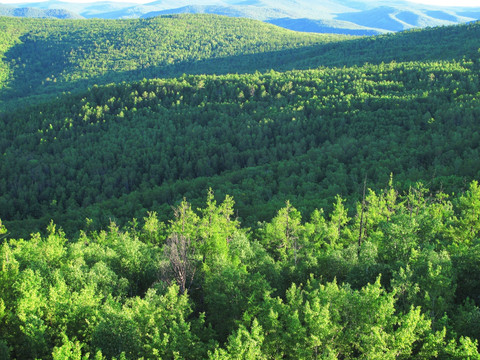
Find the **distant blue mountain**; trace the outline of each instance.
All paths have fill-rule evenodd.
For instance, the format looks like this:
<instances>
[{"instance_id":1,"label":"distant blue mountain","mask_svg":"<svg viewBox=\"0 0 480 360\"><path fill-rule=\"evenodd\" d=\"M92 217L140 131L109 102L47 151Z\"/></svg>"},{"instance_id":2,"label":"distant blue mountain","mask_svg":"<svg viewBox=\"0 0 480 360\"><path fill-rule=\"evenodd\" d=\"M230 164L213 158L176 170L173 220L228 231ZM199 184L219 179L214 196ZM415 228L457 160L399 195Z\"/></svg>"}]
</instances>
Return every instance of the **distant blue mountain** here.
<instances>
[{"instance_id":1,"label":"distant blue mountain","mask_svg":"<svg viewBox=\"0 0 480 360\"><path fill-rule=\"evenodd\" d=\"M56 9L64 9L70 12L76 13L86 18L101 18L110 19L141 18L171 14L188 13L205 13L237 17L243 17L266 21L273 24L296 31L369 35L406 30L411 28L457 24L480 19L480 3L478 8L458 7L446 7L416 4L403 0L324 0L320 1L306 0L158 0L142 5L131 3L114 2L106 1L91 3L72 3L55 0L48 0L43 2L18 4L17 7L49 10ZM33 10L24 11L22 16L34 16L39 18Z\"/></svg>"},{"instance_id":2,"label":"distant blue mountain","mask_svg":"<svg viewBox=\"0 0 480 360\"><path fill-rule=\"evenodd\" d=\"M92 15L90 10L89 15L84 17L92 18L115 19L127 19L138 18L142 17L146 13L148 13L154 10L156 8L146 5L133 5L135 6L130 6L126 8L123 8L111 11L107 11L102 13L94 13Z\"/></svg>"},{"instance_id":3,"label":"distant blue mountain","mask_svg":"<svg viewBox=\"0 0 480 360\"><path fill-rule=\"evenodd\" d=\"M42 9L30 7L15 7L0 5L0 16L18 17L39 18L46 18L69 19L80 19L84 17L64 9Z\"/></svg>"},{"instance_id":4,"label":"distant blue mountain","mask_svg":"<svg viewBox=\"0 0 480 360\"><path fill-rule=\"evenodd\" d=\"M299 19L285 18L278 18L280 19L268 20L266 22L295 31L306 32L342 34L364 36L377 35L385 32L384 30L365 27L349 22L337 20L315 20L304 18Z\"/></svg>"},{"instance_id":5,"label":"distant blue mountain","mask_svg":"<svg viewBox=\"0 0 480 360\"><path fill-rule=\"evenodd\" d=\"M447 21L454 22L458 22L459 20L459 16L445 11L437 10L431 10L429 11L425 11L425 14L430 17Z\"/></svg>"},{"instance_id":6,"label":"distant blue mountain","mask_svg":"<svg viewBox=\"0 0 480 360\"><path fill-rule=\"evenodd\" d=\"M136 3L117 2L107 1L102 1L91 3L74 3L55 0L47 0L47 1L27 3L22 3L15 6L43 9L65 9L74 13L79 14L84 17L87 18L95 17L102 18L101 14L121 10L136 5Z\"/></svg>"},{"instance_id":7,"label":"distant blue mountain","mask_svg":"<svg viewBox=\"0 0 480 360\"><path fill-rule=\"evenodd\" d=\"M458 16L459 15L467 17L477 19L475 20L480 20L480 9L475 10L471 9L473 10L467 10L458 12Z\"/></svg>"},{"instance_id":8,"label":"distant blue mountain","mask_svg":"<svg viewBox=\"0 0 480 360\"><path fill-rule=\"evenodd\" d=\"M439 10L416 10L404 9L396 7L382 6L377 8L356 12L338 14L337 19L351 22L362 26L379 28L390 31L400 31L412 28L440 26L443 25L450 25L473 20L473 19L460 16L452 12L447 12Z\"/></svg>"},{"instance_id":9,"label":"distant blue mountain","mask_svg":"<svg viewBox=\"0 0 480 360\"><path fill-rule=\"evenodd\" d=\"M180 14L184 13L195 14L200 14L200 13L221 15L233 17L242 17L260 20L266 20L284 17L290 15L287 13L278 9L264 8L253 5L233 5L231 6L187 6L175 9L164 10L151 12L143 15L140 17L145 18L170 14Z\"/></svg>"}]
</instances>

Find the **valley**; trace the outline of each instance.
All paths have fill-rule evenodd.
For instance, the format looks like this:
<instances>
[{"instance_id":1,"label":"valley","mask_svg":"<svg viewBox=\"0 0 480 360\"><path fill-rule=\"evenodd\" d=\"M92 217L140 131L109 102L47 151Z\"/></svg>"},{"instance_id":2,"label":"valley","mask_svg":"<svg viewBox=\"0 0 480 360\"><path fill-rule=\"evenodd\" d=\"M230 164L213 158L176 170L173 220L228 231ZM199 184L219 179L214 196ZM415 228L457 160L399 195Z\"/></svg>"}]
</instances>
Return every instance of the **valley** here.
<instances>
[{"instance_id":1,"label":"valley","mask_svg":"<svg viewBox=\"0 0 480 360\"><path fill-rule=\"evenodd\" d=\"M356 35L296 32L252 19L185 13L135 19L51 19L0 17L0 358L11 359L357 359L479 359L480 275L480 22L370 35L371 23L363 22ZM360 2L344 2L342 25L357 19L347 11ZM408 24L412 16L396 9L396 19ZM428 13L449 22L453 14ZM207 3L196 5L195 12L206 12ZM361 10L369 15L377 11L364 4ZM339 4L331 0L323 5L338 9ZM229 6L258 6L254 1ZM321 11L304 5L301 11ZM169 7L174 2L162 1L159 6ZM333 25L316 20L315 26Z\"/></svg>"}]
</instances>

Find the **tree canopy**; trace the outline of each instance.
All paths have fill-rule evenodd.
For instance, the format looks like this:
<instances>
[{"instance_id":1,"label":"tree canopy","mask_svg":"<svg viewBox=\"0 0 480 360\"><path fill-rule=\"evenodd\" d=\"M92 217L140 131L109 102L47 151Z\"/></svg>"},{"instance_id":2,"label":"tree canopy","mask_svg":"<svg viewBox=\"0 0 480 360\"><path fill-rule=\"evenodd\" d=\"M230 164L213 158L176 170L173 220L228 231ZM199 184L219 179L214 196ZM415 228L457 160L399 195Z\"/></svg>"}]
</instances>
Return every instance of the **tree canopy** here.
<instances>
[{"instance_id":1,"label":"tree canopy","mask_svg":"<svg viewBox=\"0 0 480 360\"><path fill-rule=\"evenodd\" d=\"M480 186L473 181L464 193L453 197L431 192L419 183L403 194L392 187L376 192L370 189L352 217L346 217L342 198L338 197L330 214L318 209L311 214L302 214L288 201L273 218L254 231L243 227L234 216L234 200L228 196L219 202L210 189L205 206L195 209L185 200L175 208L175 216L166 223L159 222L156 212L121 229L113 221L107 230L82 232L77 240L72 241L51 222L45 235L34 234L28 240L4 238L0 250L0 350L3 358L84 359L135 359L139 358L186 359L351 359L355 358L402 359L425 358L478 359L478 327L480 296L479 260L480 250L478 221L471 222L479 214Z\"/></svg>"},{"instance_id":2,"label":"tree canopy","mask_svg":"<svg viewBox=\"0 0 480 360\"><path fill-rule=\"evenodd\" d=\"M181 15L142 20L110 21L70 21L0 18L0 328L0 358L25 359L415 359L478 359L480 325L480 152L480 83L480 23L360 38L295 33L250 20Z\"/></svg>"}]
</instances>

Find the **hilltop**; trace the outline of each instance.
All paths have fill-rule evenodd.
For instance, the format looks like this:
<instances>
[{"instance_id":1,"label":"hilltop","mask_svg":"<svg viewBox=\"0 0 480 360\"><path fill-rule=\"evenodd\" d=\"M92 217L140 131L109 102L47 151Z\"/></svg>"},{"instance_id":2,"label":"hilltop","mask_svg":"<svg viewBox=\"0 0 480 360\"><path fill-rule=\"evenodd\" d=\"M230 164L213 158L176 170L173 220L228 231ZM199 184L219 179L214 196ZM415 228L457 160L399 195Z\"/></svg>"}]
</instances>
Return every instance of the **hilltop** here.
<instances>
[{"instance_id":1,"label":"hilltop","mask_svg":"<svg viewBox=\"0 0 480 360\"><path fill-rule=\"evenodd\" d=\"M84 90L95 84L139 80L145 78L161 78L178 76L184 73L207 73L252 72L274 68L283 62L283 58L287 53L291 59L296 57L295 49L323 44L349 38L336 35L318 35L297 33L257 21L216 16L188 15L179 15L140 20L88 20L63 21L27 19L0 18L0 100L7 101L12 100L16 101L35 95L55 95L65 92Z\"/></svg>"},{"instance_id":2,"label":"hilltop","mask_svg":"<svg viewBox=\"0 0 480 360\"><path fill-rule=\"evenodd\" d=\"M141 4L103 1L92 3L70 3L52 0L38 2L18 4L18 6L45 9L65 9L78 14L86 18L125 19L153 17L158 15L188 13L198 14L205 13L235 17L245 17L270 22L289 29L310 32L338 33L352 35L369 35L418 28L457 24L473 21L480 18L480 7L475 8L467 7L449 7L425 5L399 0L392 1L380 0L357 0L353 1L335 0L313 2L309 0L251 0L247 1L229 0L182 0L172 1L162 0Z\"/></svg>"},{"instance_id":3,"label":"hilltop","mask_svg":"<svg viewBox=\"0 0 480 360\"><path fill-rule=\"evenodd\" d=\"M83 17L79 15L64 9L40 9L31 7L29 8L20 8L9 6L5 6L0 4L0 16L18 17L35 18L40 18L45 19L49 18L64 19L82 19Z\"/></svg>"},{"instance_id":4,"label":"hilltop","mask_svg":"<svg viewBox=\"0 0 480 360\"><path fill-rule=\"evenodd\" d=\"M269 70L284 71L296 69L310 69L322 66L337 67L396 61L460 60L464 57L471 58L477 52L480 33L478 24L417 30L364 38L358 38L339 35L322 35L293 32L257 21L209 15L174 15L150 19L114 21L110 20L73 20L58 21L0 18L0 42L3 55L0 65L0 98L4 107L22 103L23 99L29 101L47 99L65 92L75 92L86 90L89 86L154 78L169 78L187 74L215 74L264 72Z\"/></svg>"}]
</instances>

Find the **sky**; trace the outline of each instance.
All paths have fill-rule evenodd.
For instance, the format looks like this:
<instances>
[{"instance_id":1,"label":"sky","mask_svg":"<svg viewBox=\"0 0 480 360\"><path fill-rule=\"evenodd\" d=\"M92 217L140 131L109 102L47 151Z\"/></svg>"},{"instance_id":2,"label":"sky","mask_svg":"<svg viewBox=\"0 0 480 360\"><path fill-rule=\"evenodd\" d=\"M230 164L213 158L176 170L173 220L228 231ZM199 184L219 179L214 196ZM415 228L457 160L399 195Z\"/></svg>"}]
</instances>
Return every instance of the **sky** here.
<instances>
[{"instance_id":1,"label":"sky","mask_svg":"<svg viewBox=\"0 0 480 360\"><path fill-rule=\"evenodd\" d=\"M431 5L444 6L463 6L480 7L480 0L406 0L411 2ZM12 4L19 3L40 2L46 0L0 0L0 4ZM141 3L148 3L154 0L112 0L110 1L118 2ZM82 3L91 2L97 2L94 0L59 0L66 2Z\"/></svg>"}]
</instances>

